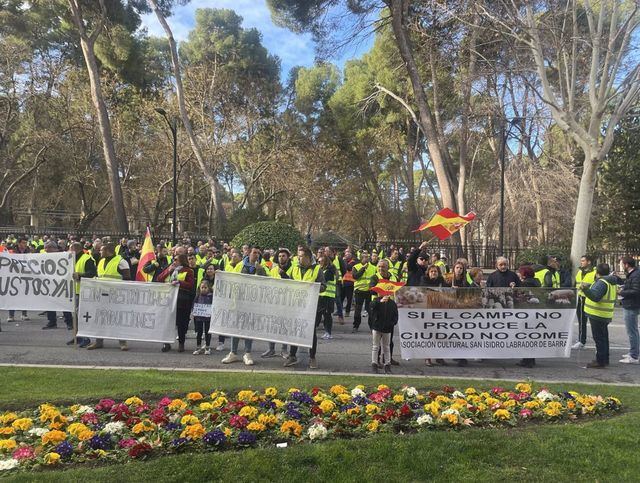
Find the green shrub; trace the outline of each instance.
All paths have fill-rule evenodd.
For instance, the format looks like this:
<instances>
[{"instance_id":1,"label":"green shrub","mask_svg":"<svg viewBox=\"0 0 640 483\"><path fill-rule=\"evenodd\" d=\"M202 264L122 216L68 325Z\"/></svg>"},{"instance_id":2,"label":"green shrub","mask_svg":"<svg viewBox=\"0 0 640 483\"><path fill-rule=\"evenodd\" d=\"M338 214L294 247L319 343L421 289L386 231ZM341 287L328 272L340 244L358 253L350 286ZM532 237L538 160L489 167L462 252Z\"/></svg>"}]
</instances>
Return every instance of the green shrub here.
<instances>
[{"instance_id":1,"label":"green shrub","mask_svg":"<svg viewBox=\"0 0 640 483\"><path fill-rule=\"evenodd\" d=\"M263 221L267 221L266 216L262 211L258 210L241 209L234 212L229 218L225 224L224 229L224 239L228 240L234 237L246 227L252 224Z\"/></svg>"},{"instance_id":2,"label":"green shrub","mask_svg":"<svg viewBox=\"0 0 640 483\"><path fill-rule=\"evenodd\" d=\"M570 257L570 249L566 247L539 246L537 247L529 248L519 252L516 258L516 266L529 262L538 263L542 256L549 255L560 257L560 269L572 269ZM597 258L597 254L591 253L593 255Z\"/></svg>"},{"instance_id":3,"label":"green shrub","mask_svg":"<svg viewBox=\"0 0 640 483\"><path fill-rule=\"evenodd\" d=\"M305 244L301 233L294 227L286 223L270 221L265 221L252 224L240 231L233 239L231 243L235 247L240 247L245 244L252 246L257 246L263 248L271 248L275 249L283 247L295 252L298 245Z\"/></svg>"}]
</instances>

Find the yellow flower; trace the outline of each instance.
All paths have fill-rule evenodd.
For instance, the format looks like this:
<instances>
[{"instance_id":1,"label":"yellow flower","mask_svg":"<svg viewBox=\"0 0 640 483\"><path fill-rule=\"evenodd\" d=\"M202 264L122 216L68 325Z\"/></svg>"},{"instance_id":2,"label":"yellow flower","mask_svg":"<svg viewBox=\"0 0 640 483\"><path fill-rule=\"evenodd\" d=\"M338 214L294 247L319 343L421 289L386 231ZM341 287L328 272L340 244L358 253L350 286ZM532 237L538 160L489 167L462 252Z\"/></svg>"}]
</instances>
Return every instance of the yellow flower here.
<instances>
[{"instance_id":1,"label":"yellow flower","mask_svg":"<svg viewBox=\"0 0 640 483\"><path fill-rule=\"evenodd\" d=\"M495 419L504 420L510 419L511 415L511 414L508 410L504 409L499 409L494 412L493 416Z\"/></svg>"},{"instance_id":2,"label":"yellow flower","mask_svg":"<svg viewBox=\"0 0 640 483\"><path fill-rule=\"evenodd\" d=\"M342 393L342 394L337 395L337 399L342 403L347 403L351 401L351 397L350 394L346 393Z\"/></svg>"},{"instance_id":3,"label":"yellow flower","mask_svg":"<svg viewBox=\"0 0 640 483\"><path fill-rule=\"evenodd\" d=\"M449 413L441 415L441 419L442 419L448 422L453 425L457 425L459 421L458 415L454 413Z\"/></svg>"},{"instance_id":4,"label":"yellow flower","mask_svg":"<svg viewBox=\"0 0 640 483\"><path fill-rule=\"evenodd\" d=\"M425 404L424 407L425 412L431 413L433 416L437 416L439 414L440 406L435 400L434 402Z\"/></svg>"},{"instance_id":5,"label":"yellow flower","mask_svg":"<svg viewBox=\"0 0 640 483\"><path fill-rule=\"evenodd\" d=\"M511 399L510 399L502 403L502 405L506 408L511 408L515 407L517 403L515 400Z\"/></svg>"},{"instance_id":6,"label":"yellow flower","mask_svg":"<svg viewBox=\"0 0 640 483\"><path fill-rule=\"evenodd\" d=\"M94 436L94 432L88 429L81 432L77 435L78 440L81 441L85 441L90 439Z\"/></svg>"},{"instance_id":7,"label":"yellow flower","mask_svg":"<svg viewBox=\"0 0 640 483\"><path fill-rule=\"evenodd\" d=\"M214 400L218 398L220 394L219 395L219 391L215 391L210 395L210 399Z\"/></svg>"},{"instance_id":8,"label":"yellow flower","mask_svg":"<svg viewBox=\"0 0 640 483\"><path fill-rule=\"evenodd\" d=\"M231 428L226 427L223 429L224 435L228 437L232 435L232 431Z\"/></svg>"},{"instance_id":9,"label":"yellow flower","mask_svg":"<svg viewBox=\"0 0 640 483\"><path fill-rule=\"evenodd\" d=\"M591 405L586 405L582 407L582 413L584 414L591 413L595 411L595 406Z\"/></svg>"},{"instance_id":10,"label":"yellow flower","mask_svg":"<svg viewBox=\"0 0 640 483\"><path fill-rule=\"evenodd\" d=\"M496 404L498 404L501 402L497 399L492 397L488 397L485 401L488 406L492 406Z\"/></svg>"},{"instance_id":11,"label":"yellow flower","mask_svg":"<svg viewBox=\"0 0 640 483\"><path fill-rule=\"evenodd\" d=\"M436 402L439 403L447 403L451 401L447 396L442 395L438 395L435 399Z\"/></svg>"},{"instance_id":12,"label":"yellow flower","mask_svg":"<svg viewBox=\"0 0 640 483\"><path fill-rule=\"evenodd\" d=\"M254 391L248 390L244 390L237 393L237 400L242 401L251 402L254 396Z\"/></svg>"},{"instance_id":13,"label":"yellow flower","mask_svg":"<svg viewBox=\"0 0 640 483\"><path fill-rule=\"evenodd\" d=\"M4 425L10 424L11 423L18 418L17 414L12 412L8 412L10 413L5 413L1 415L0 416L0 422Z\"/></svg>"},{"instance_id":14,"label":"yellow flower","mask_svg":"<svg viewBox=\"0 0 640 483\"><path fill-rule=\"evenodd\" d=\"M188 393L186 397L187 397L188 400L194 402L200 400L204 398L202 394L199 392L190 392L192 393Z\"/></svg>"},{"instance_id":15,"label":"yellow flower","mask_svg":"<svg viewBox=\"0 0 640 483\"><path fill-rule=\"evenodd\" d=\"M330 393L337 395L343 394L347 392L347 390L344 386L340 385L335 385L330 388Z\"/></svg>"},{"instance_id":16,"label":"yellow flower","mask_svg":"<svg viewBox=\"0 0 640 483\"><path fill-rule=\"evenodd\" d=\"M199 405L199 409L204 412L212 410L214 408L213 404L208 402L204 402Z\"/></svg>"},{"instance_id":17,"label":"yellow flower","mask_svg":"<svg viewBox=\"0 0 640 483\"><path fill-rule=\"evenodd\" d=\"M179 399L174 399L168 406L168 410L171 411L175 412L180 411L185 409L187 405L183 400Z\"/></svg>"},{"instance_id":18,"label":"yellow flower","mask_svg":"<svg viewBox=\"0 0 640 483\"><path fill-rule=\"evenodd\" d=\"M466 399L468 403L475 404L477 404L481 399L478 395L474 394L470 394L472 395L468 395Z\"/></svg>"},{"instance_id":19,"label":"yellow flower","mask_svg":"<svg viewBox=\"0 0 640 483\"><path fill-rule=\"evenodd\" d=\"M276 396L278 392L276 388L274 387L267 387L264 392L266 396L270 397L274 397Z\"/></svg>"},{"instance_id":20,"label":"yellow flower","mask_svg":"<svg viewBox=\"0 0 640 483\"><path fill-rule=\"evenodd\" d=\"M576 405L574 401L568 401L567 404L567 408L570 409L575 409Z\"/></svg>"},{"instance_id":21,"label":"yellow flower","mask_svg":"<svg viewBox=\"0 0 640 483\"><path fill-rule=\"evenodd\" d=\"M2 427L4 428L0 428L0 435L9 436L15 434L15 429L12 427Z\"/></svg>"},{"instance_id":22,"label":"yellow flower","mask_svg":"<svg viewBox=\"0 0 640 483\"><path fill-rule=\"evenodd\" d=\"M296 392L300 392L300 390L298 388L292 387L290 389L289 387L288 393L291 394Z\"/></svg>"},{"instance_id":23,"label":"yellow flower","mask_svg":"<svg viewBox=\"0 0 640 483\"><path fill-rule=\"evenodd\" d=\"M354 387L358 389L362 391L366 390L365 389L365 386L363 385L358 385Z\"/></svg>"},{"instance_id":24,"label":"yellow flower","mask_svg":"<svg viewBox=\"0 0 640 483\"><path fill-rule=\"evenodd\" d=\"M272 401L276 406L276 408L280 408L284 406L285 403L279 399L273 399L273 401Z\"/></svg>"},{"instance_id":25,"label":"yellow flower","mask_svg":"<svg viewBox=\"0 0 640 483\"><path fill-rule=\"evenodd\" d=\"M66 425L68 421L66 417L58 413L51 421L49 425L50 430L51 429L61 429Z\"/></svg>"},{"instance_id":26,"label":"yellow flower","mask_svg":"<svg viewBox=\"0 0 640 483\"><path fill-rule=\"evenodd\" d=\"M67 436L65 432L57 430L51 430L44 434L41 439L43 444L56 444L66 440Z\"/></svg>"},{"instance_id":27,"label":"yellow flower","mask_svg":"<svg viewBox=\"0 0 640 483\"><path fill-rule=\"evenodd\" d=\"M477 394L476 388L470 387L465 390L465 394L469 395L473 394L473 395Z\"/></svg>"},{"instance_id":28,"label":"yellow flower","mask_svg":"<svg viewBox=\"0 0 640 483\"><path fill-rule=\"evenodd\" d=\"M556 417L560 416L561 413L559 409L551 408L546 408L543 410L545 414L551 417Z\"/></svg>"},{"instance_id":29,"label":"yellow flower","mask_svg":"<svg viewBox=\"0 0 640 483\"><path fill-rule=\"evenodd\" d=\"M253 422L249 423L246 428L247 430L251 431L260 432L266 430L266 426L264 424L257 422Z\"/></svg>"},{"instance_id":30,"label":"yellow flower","mask_svg":"<svg viewBox=\"0 0 640 483\"><path fill-rule=\"evenodd\" d=\"M460 402L456 402L450 406L450 408L455 410L460 411L467 408L467 404L466 401L460 400L455 400L458 401L462 401Z\"/></svg>"},{"instance_id":31,"label":"yellow flower","mask_svg":"<svg viewBox=\"0 0 640 483\"><path fill-rule=\"evenodd\" d=\"M11 439L3 439L1 440L0 441L0 451L10 451L16 448L17 447L17 443L15 440Z\"/></svg>"},{"instance_id":32,"label":"yellow flower","mask_svg":"<svg viewBox=\"0 0 640 483\"><path fill-rule=\"evenodd\" d=\"M280 428L280 432L291 436L294 435L299 437L302 431L302 427L297 421L293 420L287 420L282 424Z\"/></svg>"},{"instance_id":33,"label":"yellow flower","mask_svg":"<svg viewBox=\"0 0 640 483\"><path fill-rule=\"evenodd\" d=\"M278 418L274 415L264 414L260 414L258 417L257 421L260 423L270 427L276 424Z\"/></svg>"},{"instance_id":34,"label":"yellow flower","mask_svg":"<svg viewBox=\"0 0 640 483\"><path fill-rule=\"evenodd\" d=\"M135 406L140 406L144 404L142 400L139 398L135 396L133 397L131 397L125 400L125 404L128 406L134 405Z\"/></svg>"},{"instance_id":35,"label":"yellow flower","mask_svg":"<svg viewBox=\"0 0 640 483\"><path fill-rule=\"evenodd\" d=\"M227 404L228 401L226 397L222 396L220 396L216 398L212 404L213 406L213 408L218 408L223 406Z\"/></svg>"},{"instance_id":36,"label":"yellow flower","mask_svg":"<svg viewBox=\"0 0 640 483\"><path fill-rule=\"evenodd\" d=\"M72 423L67 429L68 433L72 435L77 437L79 433L85 431L89 429L85 424L81 423Z\"/></svg>"},{"instance_id":37,"label":"yellow flower","mask_svg":"<svg viewBox=\"0 0 640 483\"><path fill-rule=\"evenodd\" d=\"M346 411L348 415L352 415L356 414L356 415L360 413L360 408L357 406L355 406L355 407L347 409L347 411Z\"/></svg>"},{"instance_id":38,"label":"yellow flower","mask_svg":"<svg viewBox=\"0 0 640 483\"><path fill-rule=\"evenodd\" d=\"M251 419L255 418L258 413L258 409L252 406L243 406L239 412L239 415L242 416L249 418L247 419Z\"/></svg>"},{"instance_id":39,"label":"yellow flower","mask_svg":"<svg viewBox=\"0 0 640 483\"><path fill-rule=\"evenodd\" d=\"M145 432L153 431L155 430L155 426L152 422L148 420L145 420L133 426L132 431L135 434L139 434Z\"/></svg>"},{"instance_id":40,"label":"yellow flower","mask_svg":"<svg viewBox=\"0 0 640 483\"><path fill-rule=\"evenodd\" d=\"M531 393L532 389L531 385L526 383L520 383L515 386L516 390L520 392Z\"/></svg>"},{"instance_id":41,"label":"yellow flower","mask_svg":"<svg viewBox=\"0 0 640 483\"><path fill-rule=\"evenodd\" d=\"M12 424L12 427L17 430L23 431L27 431L32 428L33 424L32 419L28 418L23 418L15 420Z\"/></svg>"},{"instance_id":42,"label":"yellow flower","mask_svg":"<svg viewBox=\"0 0 640 483\"><path fill-rule=\"evenodd\" d=\"M335 409L335 405L332 401L328 400L325 400L321 402L319 406L322 411L326 414L331 412Z\"/></svg>"},{"instance_id":43,"label":"yellow flower","mask_svg":"<svg viewBox=\"0 0 640 483\"><path fill-rule=\"evenodd\" d=\"M547 408L561 410L562 408L562 403L561 403L557 401L552 401L547 404Z\"/></svg>"},{"instance_id":44,"label":"yellow flower","mask_svg":"<svg viewBox=\"0 0 640 483\"><path fill-rule=\"evenodd\" d=\"M387 389L389 389L389 386L388 386L384 384L380 384L379 386L378 384L377 390L380 391Z\"/></svg>"},{"instance_id":45,"label":"yellow flower","mask_svg":"<svg viewBox=\"0 0 640 483\"><path fill-rule=\"evenodd\" d=\"M320 403L328 397L326 395L322 393L318 393L317 395L313 397L314 402L318 403L318 404Z\"/></svg>"},{"instance_id":46,"label":"yellow flower","mask_svg":"<svg viewBox=\"0 0 640 483\"><path fill-rule=\"evenodd\" d=\"M54 452L50 452L52 453L47 453L44 458L45 464L49 465L53 465L58 464L61 458L59 454Z\"/></svg>"},{"instance_id":47,"label":"yellow flower","mask_svg":"<svg viewBox=\"0 0 640 483\"><path fill-rule=\"evenodd\" d=\"M404 396L401 394L397 394L393 396L393 401L396 403L400 403L404 402Z\"/></svg>"},{"instance_id":48,"label":"yellow flower","mask_svg":"<svg viewBox=\"0 0 640 483\"><path fill-rule=\"evenodd\" d=\"M487 408L487 406L483 403L478 403L477 406L476 406L479 412L484 412Z\"/></svg>"},{"instance_id":49,"label":"yellow flower","mask_svg":"<svg viewBox=\"0 0 640 483\"><path fill-rule=\"evenodd\" d=\"M199 420L196 416L192 415L186 415L181 418L180 422L182 425L186 425L195 424L199 422Z\"/></svg>"},{"instance_id":50,"label":"yellow flower","mask_svg":"<svg viewBox=\"0 0 640 483\"><path fill-rule=\"evenodd\" d=\"M371 415L379 412L379 410L380 410L378 406L374 404L368 404L365 406L365 410L368 415Z\"/></svg>"},{"instance_id":51,"label":"yellow flower","mask_svg":"<svg viewBox=\"0 0 640 483\"><path fill-rule=\"evenodd\" d=\"M367 424L367 430L371 432L374 432L378 430L379 425L379 421L378 420L374 420Z\"/></svg>"},{"instance_id":52,"label":"yellow flower","mask_svg":"<svg viewBox=\"0 0 640 483\"><path fill-rule=\"evenodd\" d=\"M181 433L181 437L185 437L193 440L197 439L201 439L205 434L205 428L199 423L193 424L186 427Z\"/></svg>"},{"instance_id":53,"label":"yellow flower","mask_svg":"<svg viewBox=\"0 0 640 483\"><path fill-rule=\"evenodd\" d=\"M536 400L537 401L529 401L524 403L524 407L528 409L533 410L540 408L541 404Z\"/></svg>"}]
</instances>

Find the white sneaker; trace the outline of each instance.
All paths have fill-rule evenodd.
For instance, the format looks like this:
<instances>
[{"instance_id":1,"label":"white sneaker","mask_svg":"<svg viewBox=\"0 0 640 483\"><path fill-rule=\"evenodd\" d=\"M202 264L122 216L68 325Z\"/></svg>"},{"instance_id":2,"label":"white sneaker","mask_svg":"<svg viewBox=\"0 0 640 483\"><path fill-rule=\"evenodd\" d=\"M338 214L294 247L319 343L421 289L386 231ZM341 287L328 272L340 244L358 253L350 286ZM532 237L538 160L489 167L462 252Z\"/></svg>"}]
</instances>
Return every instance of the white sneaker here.
<instances>
[{"instance_id":1,"label":"white sneaker","mask_svg":"<svg viewBox=\"0 0 640 483\"><path fill-rule=\"evenodd\" d=\"M193 352L193 355L201 355L205 353L205 348L202 347L197 349Z\"/></svg>"},{"instance_id":2,"label":"white sneaker","mask_svg":"<svg viewBox=\"0 0 640 483\"><path fill-rule=\"evenodd\" d=\"M11 323L15 321L15 318L13 317L8 317L7 319L7 323Z\"/></svg>"},{"instance_id":3,"label":"white sneaker","mask_svg":"<svg viewBox=\"0 0 640 483\"><path fill-rule=\"evenodd\" d=\"M571 349L574 350L580 350L584 348L585 346L585 344L584 344L579 341L572 345Z\"/></svg>"},{"instance_id":4,"label":"white sneaker","mask_svg":"<svg viewBox=\"0 0 640 483\"><path fill-rule=\"evenodd\" d=\"M223 358L221 362L224 364L229 364L235 362L237 362L241 360L235 353L231 352L224 358Z\"/></svg>"},{"instance_id":5,"label":"white sneaker","mask_svg":"<svg viewBox=\"0 0 640 483\"><path fill-rule=\"evenodd\" d=\"M215 350L218 351L224 351L225 348L224 343L220 343L216 346Z\"/></svg>"},{"instance_id":6,"label":"white sneaker","mask_svg":"<svg viewBox=\"0 0 640 483\"><path fill-rule=\"evenodd\" d=\"M624 358L619 361L620 363L627 364L640 364L640 359L629 356L628 358Z\"/></svg>"},{"instance_id":7,"label":"white sneaker","mask_svg":"<svg viewBox=\"0 0 640 483\"><path fill-rule=\"evenodd\" d=\"M21 318L22 321L28 321L30 320L28 316L26 315L22 315Z\"/></svg>"},{"instance_id":8,"label":"white sneaker","mask_svg":"<svg viewBox=\"0 0 640 483\"><path fill-rule=\"evenodd\" d=\"M204 351L204 355L211 355L211 350L208 346Z\"/></svg>"},{"instance_id":9,"label":"white sneaker","mask_svg":"<svg viewBox=\"0 0 640 483\"><path fill-rule=\"evenodd\" d=\"M243 356L243 360L245 364L245 365L250 366L254 365L254 362L252 358L250 353L245 353Z\"/></svg>"},{"instance_id":10,"label":"white sneaker","mask_svg":"<svg viewBox=\"0 0 640 483\"><path fill-rule=\"evenodd\" d=\"M325 340L330 339L331 337L329 333L325 332L322 336L321 338Z\"/></svg>"}]
</instances>

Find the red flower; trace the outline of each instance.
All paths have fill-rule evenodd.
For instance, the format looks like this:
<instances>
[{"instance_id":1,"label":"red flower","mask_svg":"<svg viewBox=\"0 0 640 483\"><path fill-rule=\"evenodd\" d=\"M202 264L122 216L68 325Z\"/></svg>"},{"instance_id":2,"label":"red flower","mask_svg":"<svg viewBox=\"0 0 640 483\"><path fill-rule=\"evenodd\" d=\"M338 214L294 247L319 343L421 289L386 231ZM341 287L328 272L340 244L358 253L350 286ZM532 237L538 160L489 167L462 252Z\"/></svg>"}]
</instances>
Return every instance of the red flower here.
<instances>
[{"instance_id":1,"label":"red flower","mask_svg":"<svg viewBox=\"0 0 640 483\"><path fill-rule=\"evenodd\" d=\"M165 395L158 403L158 407L161 408L168 406L172 401L172 399L166 396Z\"/></svg>"},{"instance_id":2,"label":"red flower","mask_svg":"<svg viewBox=\"0 0 640 483\"><path fill-rule=\"evenodd\" d=\"M428 397L431 399L435 399L438 395L438 393L434 391L429 391L428 393Z\"/></svg>"},{"instance_id":3,"label":"red flower","mask_svg":"<svg viewBox=\"0 0 640 483\"><path fill-rule=\"evenodd\" d=\"M446 385L442 387L444 388L442 389L445 394L449 394L454 392L455 390L456 389L450 386Z\"/></svg>"},{"instance_id":4,"label":"red flower","mask_svg":"<svg viewBox=\"0 0 640 483\"><path fill-rule=\"evenodd\" d=\"M192 415L193 413L193 411L191 410L186 410L184 413L184 415Z\"/></svg>"},{"instance_id":5,"label":"red flower","mask_svg":"<svg viewBox=\"0 0 640 483\"><path fill-rule=\"evenodd\" d=\"M312 414L317 415L321 414L323 412L320 408L320 407L316 405L317 406L313 406L311 410Z\"/></svg>"},{"instance_id":6,"label":"red flower","mask_svg":"<svg viewBox=\"0 0 640 483\"><path fill-rule=\"evenodd\" d=\"M247 426L248 424L248 419L245 417L236 415L232 415L229 421L230 426L238 428L243 428Z\"/></svg>"},{"instance_id":7,"label":"red flower","mask_svg":"<svg viewBox=\"0 0 640 483\"><path fill-rule=\"evenodd\" d=\"M111 399L101 399L97 405L95 406L95 410L105 412L109 412L111 408L115 403L115 401Z\"/></svg>"},{"instance_id":8,"label":"red flower","mask_svg":"<svg viewBox=\"0 0 640 483\"><path fill-rule=\"evenodd\" d=\"M382 423L386 422L387 418L385 415L381 414L374 414L372 418L374 420L376 420Z\"/></svg>"},{"instance_id":9,"label":"red flower","mask_svg":"<svg viewBox=\"0 0 640 483\"><path fill-rule=\"evenodd\" d=\"M502 387L495 387L491 389L491 392L495 394L499 394L505 391L504 390Z\"/></svg>"},{"instance_id":10,"label":"red flower","mask_svg":"<svg viewBox=\"0 0 640 483\"><path fill-rule=\"evenodd\" d=\"M313 387L311 392L312 396L316 396L320 391L320 388L317 387Z\"/></svg>"},{"instance_id":11,"label":"red flower","mask_svg":"<svg viewBox=\"0 0 640 483\"><path fill-rule=\"evenodd\" d=\"M411 408L406 404L404 404L400 409L400 416L405 418L411 416L412 412Z\"/></svg>"},{"instance_id":12,"label":"red flower","mask_svg":"<svg viewBox=\"0 0 640 483\"><path fill-rule=\"evenodd\" d=\"M152 422L158 425L166 423L168 420L163 409L159 408L152 411L149 417Z\"/></svg>"},{"instance_id":13,"label":"red flower","mask_svg":"<svg viewBox=\"0 0 640 483\"><path fill-rule=\"evenodd\" d=\"M98 422L98 416L94 413L86 413L81 416L81 422L85 424L97 424Z\"/></svg>"},{"instance_id":14,"label":"red flower","mask_svg":"<svg viewBox=\"0 0 640 483\"><path fill-rule=\"evenodd\" d=\"M129 407L122 403L119 404L115 405L111 408L109 412L114 415L114 419L117 421L122 421L127 420L130 415Z\"/></svg>"},{"instance_id":15,"label":"red flower","mask_svg":"<svg viewBox=\"0 0 640 483\"><path fill-rule=\"evenodd\" d=\"M219 415L216 413L211 413L209 417L210 421L214 422L218 420Z\"/></svg>"},{"instance_id":16,"label":"red flower","mask_svg":"<svg viewBox=\"0 0 640 483\"><path fill-rule=\"evenodd\" d=\"M141 419L138 417L131 417L127 419L126 424L129 427L131 427L141 422Z\"/></svg>"},{"instance_id":17,"label":"red flower","mask_svg":"<svg viewBox=\"0 0 640 483\"><path fill-rule=\"evenodd\" d=\"M395 410L391 409L387 409L385 412L385 417L388 419L393 419L396 415L396 414Z\"/></svg>"},{"instance_id":18,"label":"red flower","mask_svg":"<svg viewBox=\"0 0 640 483\"><path fill-rule=\"evenodd\" d=\"M135 458L140 458L145 456L151 452L152 448L150 444L143 442L136 444L130 448L128 453L130 457Z\"/></svg>"}]
</instances>

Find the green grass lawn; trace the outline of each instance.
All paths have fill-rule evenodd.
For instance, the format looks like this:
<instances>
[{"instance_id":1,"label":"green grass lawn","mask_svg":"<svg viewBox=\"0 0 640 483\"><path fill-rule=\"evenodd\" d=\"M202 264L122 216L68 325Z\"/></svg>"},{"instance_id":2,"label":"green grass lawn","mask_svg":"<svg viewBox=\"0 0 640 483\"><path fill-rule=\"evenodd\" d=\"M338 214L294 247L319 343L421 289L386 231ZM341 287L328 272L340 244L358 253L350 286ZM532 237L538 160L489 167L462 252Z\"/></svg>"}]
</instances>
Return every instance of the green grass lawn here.
<instances>
[{"instance_id":1,"label":"green grass lawn","mask_svg":"<svg viewBox=\"0 0 640 483\"><path fill-rule=\"evenodd\" d=\"M381 434L364 439L326 441L312 444L306 443L283 449L267 448L215 453L185 454L160 457L141 462L13 474L8 481L213 481L373 481L486 481L513 480L536 481L636 481L640 480L640 459L638 453L640 422L640 390L634 387L549 384L549 389L571 390L619 397L626 408L622 414L609 419L596 419L580 423L534 424L515 429L468 429L457 431L432 431L406 435ZM447 384L463 389L467 387L488 388L499 384L509 388L515 384L497 381L471 381L428 378L385 378L289 375L258 373L213 373L144 371L2 368L0 375L0 410L32 407L44 401L63 403L79 401L90 402L102 397L118 399L134 395L155 399L165 395L183 395L191 390L208 391L217 388L229 391L245 388L263 388L267 386L310 388L314 386L328 387L339 383L351 387L360 383L370 386L383 382L394 388L406 384L422 388L436 388Z\"/></svg>"}]
</instances>

